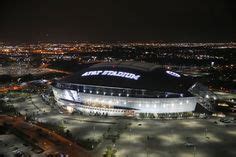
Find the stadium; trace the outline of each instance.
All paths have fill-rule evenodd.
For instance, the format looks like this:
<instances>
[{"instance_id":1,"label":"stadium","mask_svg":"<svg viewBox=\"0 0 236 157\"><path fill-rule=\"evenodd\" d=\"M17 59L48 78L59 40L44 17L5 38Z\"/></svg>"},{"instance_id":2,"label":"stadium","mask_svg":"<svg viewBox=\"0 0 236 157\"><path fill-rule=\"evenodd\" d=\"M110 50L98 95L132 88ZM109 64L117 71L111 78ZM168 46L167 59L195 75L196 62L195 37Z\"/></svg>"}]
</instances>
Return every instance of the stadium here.
<instances>
[{"instance_id":1,"label":"stadium","mask_svg":"<svg viewBox=\"0 0 236 157\"><path fill-rule=\"evenodd\" d=\"M209 93L207 89L199 83L195 83L193 79L169 70L164 69L154 64L141 62L110 62L106 63L99 63L78 72L73 75L55 82L52 87L53 93L57 104L71 112L76 111L92 115L97 114L111 116L137 116L142 113L161 114L187 113L195 110L196 105L199 101L203 102L200 98L204 99Z\"/></svg>"}]
</instances>

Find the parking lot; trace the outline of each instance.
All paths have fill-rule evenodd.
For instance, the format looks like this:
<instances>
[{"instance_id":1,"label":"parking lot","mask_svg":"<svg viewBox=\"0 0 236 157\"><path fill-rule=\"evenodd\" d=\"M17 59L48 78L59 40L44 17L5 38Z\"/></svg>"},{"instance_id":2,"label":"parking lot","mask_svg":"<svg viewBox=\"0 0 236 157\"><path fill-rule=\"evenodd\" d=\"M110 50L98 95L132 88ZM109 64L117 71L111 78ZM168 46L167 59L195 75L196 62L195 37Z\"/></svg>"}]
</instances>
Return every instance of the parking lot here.
<instances>
[{"instance_id":1,"label":"parking lot","mask_svg":"<svg viewBox=\"0 0 236 157\"><path fill-rule=\"evenodd\" d=\"M13 157L18 154L18 155L22 154L27 157L28 156L41 157L45 156L41 154L37 154L32 151L32 147L28 145L21 140L19 138L12 134L8 134L6 135L0 135L0 153L3 154L8 157Z\"/></svg>"},{"instance_id":2,"label":"parking lot","mask_svg":"<svg viewBox=\"0 0 236 157\"><path fill-rule=\"evenodd\" d=\"M94 157L101 157L104 153L107 146L113 146L117 151L116 155L122 157L181 157L193 156L200 157L231 157L236 156L236 152L235 148L236 144L236 125L230 125L218 124L214 122L219 120L219 118L197 119L167 120L144 120L95 116L85 116L77 114L70 115L68 114L62 114L56 109L51 106L44 103L39 95L31 95L31 97L22 102L13 102L13 105L22 113L35 113L35 117L38 121L58 124L64 126L65 130L69 130L75 140L79 139L86 140L100 140L100 142L91 152ZM106 139L103 136L110 130L120 130L116 133L120 136L114 141ZM119 128L123 125L127 126L122 129ZM21 141L18 145L22 145Z\"/></svg>"},{"instance_id":3,"label":"parking lot","mask_svg":"<svg viewBox=\"0 0 236 157\"><path fill-rule=\"evenodd\" d=\"M100 139L102 142L91 153L96 157L102 156L105 151L107 146L111 145L117 149L117 156L132 157L164 157L184 157L188 156L209 157L236 156L236 150L234 149L236 145L236 125L231 125L227 126L223 125L218 125L214 122L218 120L214 118L208 119L195 119L173 120L145 120L123 119L95 117L87 117L72 115L74 116L64 116L60 115L61 119L64 119L64 126L72 133L75 138L92 139ZM122 123L131 124L120 133L120 137L114 142L103 138L103 134L110 128L115 128ZM49 116L48 119L52 118L59 119L54 116Z\"/></svg>"},{"instance_id":4,"label":"parking lot","mask_svg":"<svg viewBox=\"0 0 236 157\"><path fill-rule=\"evenodd\" d=\"M189 120L177 120L157 121L153 120L139 121L131 121L132 125L122 134L120 138L115 145L118 151L116 156L135 157L146 157L144 156L153 157L172 157L170 156L179 157L193 156L202 157L220 157L224 156L231 157L236 156L236 150L234 149L236 145L236 126L220 126L215 124L213 119L191 119Z\"/></svg>"}]
</instances>

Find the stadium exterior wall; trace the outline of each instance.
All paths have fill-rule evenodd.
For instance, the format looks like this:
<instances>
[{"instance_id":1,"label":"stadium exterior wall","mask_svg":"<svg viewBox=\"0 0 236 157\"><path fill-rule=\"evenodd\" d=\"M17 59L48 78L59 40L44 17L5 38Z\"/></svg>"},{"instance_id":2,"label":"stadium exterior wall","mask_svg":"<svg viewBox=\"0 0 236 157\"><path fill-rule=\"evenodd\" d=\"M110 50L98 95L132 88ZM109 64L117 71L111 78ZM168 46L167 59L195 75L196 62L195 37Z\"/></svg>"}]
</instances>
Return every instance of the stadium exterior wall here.
<instances>
[{"instance_id":1,"label":"stadium exterior wall","mask_svg":"<svg viewBox=\"0 0 236 157\"><path fill-rule=\"evenodd\" d=\"M114 116L137 115L140 113L151 113L155 114L164 113L172 113L191 112L195 110L196 105L197 101L197 97L192 96L192 97L165 98L142 98L118 96L106 95L99 94L93 93L89 93L79 92L78 90L66 89L61 89L56 87L52 87L55 98L59 105L65 108L69 107L74 109L72 110L77 110L81 111L85 113L92 114L97 113L105 115Z\"/></svg>"}]
</instances>

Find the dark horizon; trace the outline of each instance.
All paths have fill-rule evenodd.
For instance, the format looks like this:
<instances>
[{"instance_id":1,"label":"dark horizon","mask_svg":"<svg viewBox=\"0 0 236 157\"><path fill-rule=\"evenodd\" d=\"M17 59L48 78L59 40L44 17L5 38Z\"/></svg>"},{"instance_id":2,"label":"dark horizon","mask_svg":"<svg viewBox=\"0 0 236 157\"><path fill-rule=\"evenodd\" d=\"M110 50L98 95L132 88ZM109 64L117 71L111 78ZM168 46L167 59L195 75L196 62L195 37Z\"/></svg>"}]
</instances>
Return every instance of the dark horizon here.
<instances>
[{"instance_id":1,"label":"dark horizon","mask_svg":"<svg viewBox=\"0 0 236 157\"><path fill-rule=\"evenodd\" d=\"M47 2L36 0L32 2L25 0L19 1L10 0L6 1L1 1L1 10L0 41L15 42L28 42L28 43L41 41L46 42L66 42L70 41L93 42L153 42L199 42L235 42L236 36L236 9L235 2L230 0L202 0L189 2L188 0L172 1L171 0L161 1L150 0L143 2L132 0L128 1L112 1L108 0L94 1L69 0L65 1L53 0Z\"/></svg>"}]
</instances>

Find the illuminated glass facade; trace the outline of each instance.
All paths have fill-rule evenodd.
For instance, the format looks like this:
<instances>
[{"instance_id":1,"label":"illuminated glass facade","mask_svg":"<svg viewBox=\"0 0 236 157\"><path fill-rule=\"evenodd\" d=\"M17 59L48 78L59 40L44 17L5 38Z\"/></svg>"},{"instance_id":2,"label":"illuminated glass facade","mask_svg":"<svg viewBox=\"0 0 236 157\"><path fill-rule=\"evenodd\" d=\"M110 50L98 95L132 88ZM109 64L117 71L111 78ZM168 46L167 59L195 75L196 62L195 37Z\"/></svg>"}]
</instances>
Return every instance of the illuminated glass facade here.
<instances>
[{"instance_id":1,"label":"illuminated glass facade","mask_svg":"<svg viewBox=\"0 0 236 157\"><path fill-rule=\"evenodd\" d=\"M169 95L158 93L160 95L156 95L156 97L148 97L145 92L137 93L142 97L133 97L136 95L130 95L125 92L128 89L121 89L121 88L117 91L110 88L109 90L105 90L101 88L95 86L91 86L85 87L85 85L77 85L78 88L73 88L77 86L76 85L70 86L69 90L63 87L68 86L69 84L62 87L64 88L53 87L53 91L56 99L60 105L65 106L72 106L75 110L79 110L83 112L97 112L107 114L113 116L120 116L125 115L125 112L131 111L135 114L144 113L170 113L189 112L194 111L197 102L197 98L192 96L186 97L182 95L178 94ZM80 88L83 86L84 88Z\"/></svg>"}]
</instances>

